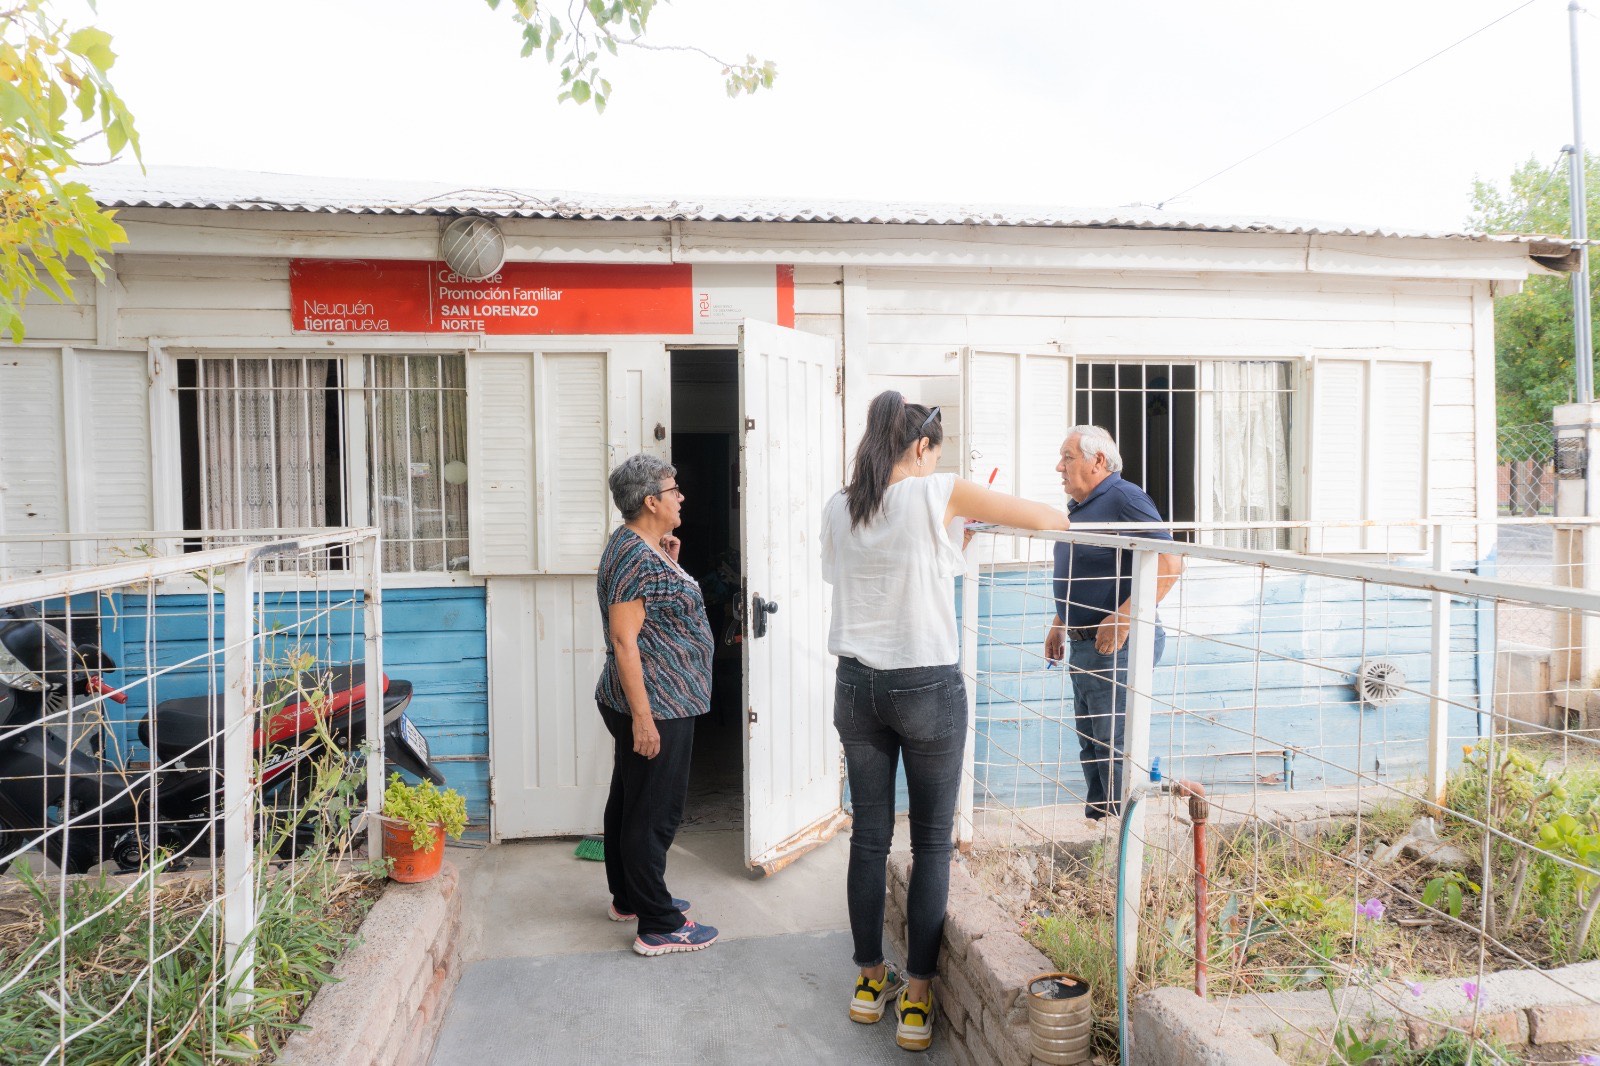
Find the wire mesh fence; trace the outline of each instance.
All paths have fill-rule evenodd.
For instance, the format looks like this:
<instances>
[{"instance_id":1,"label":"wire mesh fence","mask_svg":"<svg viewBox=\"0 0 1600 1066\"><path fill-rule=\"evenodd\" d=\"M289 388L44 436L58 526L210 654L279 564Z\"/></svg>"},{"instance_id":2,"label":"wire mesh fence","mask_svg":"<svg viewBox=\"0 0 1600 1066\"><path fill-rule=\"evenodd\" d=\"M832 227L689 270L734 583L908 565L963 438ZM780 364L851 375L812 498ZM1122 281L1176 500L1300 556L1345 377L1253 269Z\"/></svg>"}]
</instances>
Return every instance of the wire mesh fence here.
<instances>
[{"instance_id":1,"label":"wire mesh fence","mask_svg":"<svg viewBox=\"0 0 1600 1066\"><path fill-rule=\"evenodd\" d=\"M1300 527L1301 553L1243 551L1206 544L1157 542L1077 527L1061 534L977 533L963 593L964 662L974 706L968 757L972 800L957 822L976 871L993 870L1034 944L1095 987L1101 1051L1114 1056L1120 1039L1118 986L1193 985L1293 1062L1466 1061L1521 1062L1536 1007L1600 1008L1600 980L1579 964L1600 955L1600 752L1583 681L1599 667L1600 593L1480 576L1503 525L1464 524L1369 530L1368 544L1405 546L1363 557L1326 551L1343 537L1336 527ZM1497 624L1511 609L1543 616L1557 640L1534 656L1503 646ZM1597 1048L1570 1043L1541 1049L1569 1062Z\"/></svg>"},{"instance_id":2,"label":"wire mesh fence","mask_svg":"<svg viewBox=\"0 0 1600 1066\"><path fill-rule=\"evenodd\" d=\"M1553 514L1555 490L1554 437L1552 424L1547 423L1499 427L1497 435L1497 496L1499 513L1503 515L1529 517Z\"/></svg>"},{"instance_id":3,"label":"wire mesh fence","mask_svg":"<svg viewBox=\"0 0 1600 1066\"><path fill-rule=\"evenodd\" d=\"M151 552L105 565L0 581L0 1044L5 1062L170 1062L248 1058L276 1047L373 893L369 872L352 865L373 825L383 782L366 768L382 763L409 702L409 683L383 675L378 537L370 529L334 531L168 557ZM95 545L69 542L66 561L92 553Z\"/></svg>"}]
</instances>

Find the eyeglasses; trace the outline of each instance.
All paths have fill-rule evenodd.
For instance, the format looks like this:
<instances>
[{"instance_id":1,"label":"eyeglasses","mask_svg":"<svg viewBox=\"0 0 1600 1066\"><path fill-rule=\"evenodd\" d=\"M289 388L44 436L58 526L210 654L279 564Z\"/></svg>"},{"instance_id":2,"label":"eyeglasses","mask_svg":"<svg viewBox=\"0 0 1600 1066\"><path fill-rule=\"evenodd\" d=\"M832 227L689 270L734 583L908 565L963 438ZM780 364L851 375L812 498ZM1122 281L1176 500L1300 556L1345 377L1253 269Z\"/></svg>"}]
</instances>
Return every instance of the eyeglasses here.
<instances>
[{"instance_id":1,"label":"eyeglasses","mask_svg":"<svg viewBox=\"0 0 1600 1066\"><path fill-rule=\"evenodd\" d=\"M930 411L928 415L920 425L913 436L913 442L925 435L925 431L937 421L942 425L942 419L941 408L936 405Z\"/></svg>"},{"instance_id":2,"label":"eyeglasses","mask_svg":"<svg viewBox=\"0 0 1600 1066\"><path fill-rule=\"evenodd\" d=\"M676 494L677 498L682 499L684 495L681 489L676 485L668 485L659 487L657 492L647 495L664 498L668 492Z\"/></svg>"}]
</instances>

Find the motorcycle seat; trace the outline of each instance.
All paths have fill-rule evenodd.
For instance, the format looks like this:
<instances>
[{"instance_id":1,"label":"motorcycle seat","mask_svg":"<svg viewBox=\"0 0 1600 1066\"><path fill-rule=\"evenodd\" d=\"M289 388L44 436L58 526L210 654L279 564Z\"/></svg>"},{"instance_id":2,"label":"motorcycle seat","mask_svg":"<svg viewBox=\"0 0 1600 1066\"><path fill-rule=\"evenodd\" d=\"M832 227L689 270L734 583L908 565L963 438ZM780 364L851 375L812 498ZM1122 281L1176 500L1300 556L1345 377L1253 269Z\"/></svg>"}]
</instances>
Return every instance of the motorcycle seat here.
<instances>
[{"instance_id":1,"label":"motorcycle seat","mask_svg":"<svg viewBox=\"0 0 1600 1066\"><path fill-rule=\"evenodd\" d=\"M160 742L152 748L162 762L180 758L191 765L212 762L208 738L215 737L219 745L224 700L220 692L198 696L160 700L152 714L139 722L137 730L140 740L150 749L151 719L155 719ZM252 743L258 749L291 736L310 725L305 719L311 705L296 698L321 684L331 697L326 706L332 715L347 715L352 700L364 697L364 668L362 664L340 664L315 677L309 674L299 677L297 686L278 687L281 695L268 706L269 736L257 729ZM411 694L409 683L385 678L386 708L393 699Z\"/></svg>"},{"instance_id":2,"label":"motorcycle seat","mask_svg":"<svg viewBox=\"0 0 1600 1066\"><path fill-rule=\"evenodd\" d=\"M153 748L162 762L182 757L189 763L211 762L208 738L215 736L220 745L220 727L223 711L221 693L200 696L162 700L152 714L138 723L138 737L149 748ZM151 718L157 720L158 745L151 745Z\"/></svg>"}]
</instances>

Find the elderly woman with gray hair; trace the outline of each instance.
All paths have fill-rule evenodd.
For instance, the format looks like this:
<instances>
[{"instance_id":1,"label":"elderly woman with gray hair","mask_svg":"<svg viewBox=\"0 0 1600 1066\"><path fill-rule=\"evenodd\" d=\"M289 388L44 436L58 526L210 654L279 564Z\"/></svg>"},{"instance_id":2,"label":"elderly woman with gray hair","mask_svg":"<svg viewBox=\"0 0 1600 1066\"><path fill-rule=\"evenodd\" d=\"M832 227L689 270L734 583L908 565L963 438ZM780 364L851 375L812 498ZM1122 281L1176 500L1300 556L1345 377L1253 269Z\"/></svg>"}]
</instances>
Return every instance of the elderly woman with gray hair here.
<instances>
[{"instance_id":1,"label":"elderly woman with gray hair","mask_svg":"<svg viewBox=\"0 0 1600 1066\"><path fill-rule=\"evenodd\" d=\"M696 717L709 711L714 641L698 583L678 565L679 541L673 532L680 524L684 495L678 487L675 467L643 452L626 459L609 476L610 492L625 522L609 538L598 567L597 592L608 651L594 696L615 743L614 768L604 819L606 875L612 898L608 917L619 922L638 919L634 950L647 957L703 949L717 940L717 929L687 919L688 901L672 897L665 883L666 856L681 822L686 795Z\"/></svg>"}]
</instances>

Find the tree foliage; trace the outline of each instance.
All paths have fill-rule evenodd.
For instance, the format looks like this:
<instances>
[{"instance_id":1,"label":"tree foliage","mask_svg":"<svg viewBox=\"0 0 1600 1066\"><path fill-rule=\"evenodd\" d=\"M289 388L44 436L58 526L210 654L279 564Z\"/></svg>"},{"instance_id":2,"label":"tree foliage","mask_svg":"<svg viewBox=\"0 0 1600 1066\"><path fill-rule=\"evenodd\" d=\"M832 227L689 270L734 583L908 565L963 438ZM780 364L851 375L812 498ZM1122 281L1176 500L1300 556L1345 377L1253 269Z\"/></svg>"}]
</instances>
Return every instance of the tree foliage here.
<instances>
[{"instance_id":1,"label":"tree foliage","mask_svg":"<svg viewBox=\"0 0 1600 1066\"><path fill-rule=\"evenodd\" d=\"M79 261L98 278L103 277L104 254L127 237L110 212L98 207L87 185L68 176L75 168L116 158L126 150L139 157L138 137L132 117L108 78L116 58L108 33L91 26L74 28L52 16L46 0L12 0L12 6L0 12L0 205L0 326L17 342L23 338L22 310L30 294L42 292L58 300L72 298L70 265Z\"/></svg>"},{"instance_id":2,"label":"tree foliage","mask_svg":"<svg viewBox=\"0 0 1600 1066\"><path fill-rule=\"evenodd\" d=\"M1520 293L1500 298L1495 305L1497 410L1500 426L1549 422L1554 406L1571 401L1574 384L1574 334L1570 277L1540 275L1531 277ZM1470 226L1492 233L1534 233L1564 236L1570 232L1570 191L1565 154L1548 164L1532 157L1513 172L1505 186L1475 181ZM1600 160L1589 154L1584 162L1588 218L1600 221ZM1591 314L1600 321L1591 280Z\"/></svg>"},{"instance_id":3,"label":"tree foliage","mask_svg":"<svg viewBox=\"0 0 1600 1066\"><path fill-rule=\"evenodd\" d=\"M524 58L542 51L547 63L554 65L560 51L561 101L570 100L579 105L591 104L602 114L613 89L599 67L600 49L616 57L620 46L661 51L683 51L699 54L721 66L727 93L731 98L772 86L777 73L775 63L747 55L743 61L726 61L692 45L665 45L644 41L649 19L659 0L570 0L562 17L548 0L511 0L514 16L522 30ZM491 9L499 10L502 0L486 0Z\"/></svg>"}]
</instances>

